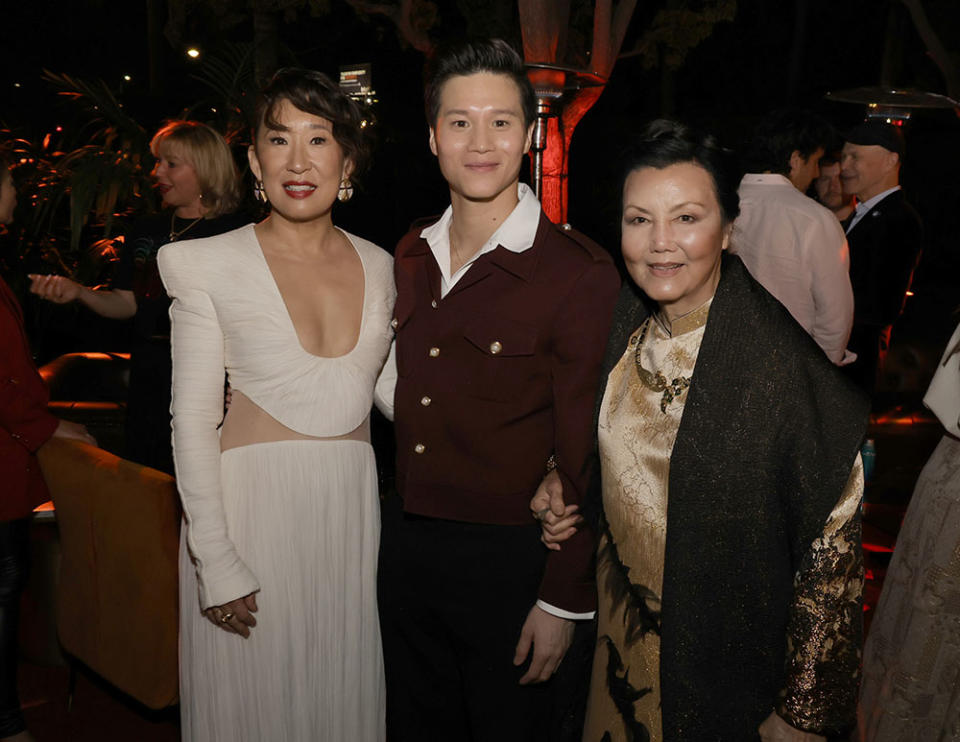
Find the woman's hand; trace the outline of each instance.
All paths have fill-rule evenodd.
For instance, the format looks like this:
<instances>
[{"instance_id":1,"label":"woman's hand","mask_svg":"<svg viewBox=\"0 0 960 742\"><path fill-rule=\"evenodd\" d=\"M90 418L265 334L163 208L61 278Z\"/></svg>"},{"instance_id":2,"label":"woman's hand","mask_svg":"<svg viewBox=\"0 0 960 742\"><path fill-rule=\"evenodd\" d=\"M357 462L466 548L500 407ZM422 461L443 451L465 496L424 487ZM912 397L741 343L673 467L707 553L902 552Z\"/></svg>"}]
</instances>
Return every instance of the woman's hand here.
<instances>
[{"instance_id":1,"label":"woman's hand","mask_svg":"<svg viewBox=\"0 0 960 742\"><path fill-rule=\"evenodd\" d=\"M579 507L575 505L564 506L562 480L554 469L545 476L530 503L530 508L535 519L540 520L542 529L541 540L550 550L561 551L560 543L569 539L577 532L576 526L584 520L578 513Z\"/></svg>"},{"instance_id":2,"label":"woman's hand","mask_svg":"<svg viewBox=\"0 0 960 742\"><path fill-rule=\"evenodd\" d=\"M30 292L46 300L59 304L69 303L78 299L83 289L81 285L70 279L62 276L30 274L27 276L31 279Z\"/></svg>"},{"instance_id":3,"label":"woman's hand","mask_svg":"<svg viewBox=\"0 0 960 742\"><path fill-rule=\"evenodd\" d=\"M204 616L216 626L226 631L237 634L248 639L252 627L256 626L256 619L252 614L258 611L255 592L246 596L233 600L221 606L214 606L203 611Z\"/></svg>"},{"instance_id":4,"label":"woman's hand","mask_svg":"<svg viewBox=\"0 0 960 742\"><path fill-rule=\"evenodd\" d=\"M119 289L89 289L64 276L29 274L31 281L30 292L44 299L59 304L77 301L101 316L113 319L128 319L134 316L137 310L137 303L133 290Z\"/></svg>"},{"instance_id":5,"label":"woman's hand","mask_svg":"<svg viewBox=\"0 0 960 742\"><path fill-rule=\"evenodd\" d=\"M762 742L826 742L826 737L812 733L802 731L790 725L773 711L758 728Z\"/></svg>"}]
</instances>

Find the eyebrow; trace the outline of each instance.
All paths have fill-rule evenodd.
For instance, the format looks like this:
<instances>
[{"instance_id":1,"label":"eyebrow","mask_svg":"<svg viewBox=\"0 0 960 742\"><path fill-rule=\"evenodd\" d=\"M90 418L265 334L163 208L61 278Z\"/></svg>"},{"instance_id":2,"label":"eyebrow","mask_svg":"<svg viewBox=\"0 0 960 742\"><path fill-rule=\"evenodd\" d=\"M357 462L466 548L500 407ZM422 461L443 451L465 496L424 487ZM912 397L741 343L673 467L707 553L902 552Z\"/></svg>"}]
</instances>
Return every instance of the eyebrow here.
<instances>
[{"instance_id":1,"label":"eyebrow","mask_svg":"<svg viewBox=\"0 0 960 742\"><path fill-rule=\"evenodd\" d=\"M671 207L670 211L673 212L682 210L690 206L696 206L702 208L707 208L703 203L695 201L687 201ZM624 209L628 209L631 208L646 213L650 213L649 210L641 206L629 203L624 204Z\"/></svg>"},{"instance_id":2,"label":"eyebrow","mask_svg":"<svg viewBox=\"0 0 960 742\"><path fill-rule=\"evenodd\" d=\"M266 131L283 132L287 132L291 131L291 128L278 122L276 126L271 126L265 122L265 127ZM310 123L307 128L314 130L319 129L326 131L332 131L332 127L326 123Z\"/></svg>"},{"instance_id":3,"label":"eyebrow","mask_svg":"<svg viewBox=\"0 0 960 742\"><path fill-rule=\"evenodd\" d=\"M519 118L521 114L516 109L493 109L490 113L497 115L510 115ZM446 116L453 115L469 115L469 111L466 109L451 109L444 111L442 115Z\"/></svg>"}]
</instances>

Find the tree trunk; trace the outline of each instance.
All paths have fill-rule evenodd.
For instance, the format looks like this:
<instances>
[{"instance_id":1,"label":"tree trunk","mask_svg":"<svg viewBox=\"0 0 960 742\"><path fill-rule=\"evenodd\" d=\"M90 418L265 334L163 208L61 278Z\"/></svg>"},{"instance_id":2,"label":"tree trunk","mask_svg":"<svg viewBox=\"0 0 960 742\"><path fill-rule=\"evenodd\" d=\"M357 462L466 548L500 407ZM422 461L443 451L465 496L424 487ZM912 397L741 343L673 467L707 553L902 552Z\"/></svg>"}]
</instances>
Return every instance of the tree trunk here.
<instances>
[{"instance_id":1,"label":"tree trunk","mask_svg":"<svg viewBox=\"0 0 960 742\"><path fill-rule=\"evenodd\" d=\"M960 65L956 64L929 20L923 7L921 0L901 0L908 10L915 27L927 48L929 55L939 68L945 79L947 95L956 100L960 99Z\"/></svg>"},{"instance_id":2,"label":"tree trunk","mask_svg":"<svg viewBox=\"0 0 960 742\"><path fill-rule=\"evenodd\" d=\"M148 81L150 95L154 97L163 95L163 33L162 0L147 0Z\"/></svg>"},{"instance_id":3,"label":"tree trunk","mask_svg":"<svg viewBox=\"0 0 960 742\"><path fill-rule=\"evenodd\" d=\"M880 86L892 89L895 85L896 72L900 66L899 62L901 55L901 42L899 36L899 25L897 21L897 7L892 3L888 9L884 47L881 65Z\"/></svg>"},{"instance_id":4,"label":"tree trunk","mask_svg":"<svg viewBox=\"0 0 960 742\"><path fill-rule=\"evenodd\" d=\"M568 181L570 144L577 125L601 95L603 86L580 89L564 107L560 116L549 118L547 136L547 146L543 153L543 173L540 200L545 213L554 223L565 223L568 218Z\"/></svg>"},{"instance_id":5,"label":"tree trunk","mask_svg":"<svg viewBox=\"0 0 960 742\"><path fill-rule=\"evenodd\" d=\"M278 68L279 64L278 60L279 36L277 17L276 11L268 7L268 3L257 0L253 5L254 56L255 74L259 87L265 85Z\"/></svg>"},{"instance_id":6,"label":"tree trunk","mask_svg":"<svg viewBox=\"0 0 960 742\"><path fill-rule=\"evenodd\" d=\"M799 96L799 83L803 68L803 53L806 41L806 22L808 6L808 0L795 0L793 35L790 58L787 89L787 101L793 101Z\"/></svg>"},{"instance_id":7,"label":"tree trunk","mask_svg":"<svg viewBox=\"0 0 960 742\"><path fill-rule=\"evenodd\" d=\"M542 181L540 200L546 215L556 223L566 222L568 212L568 189L569 149L576 126L600 96L604 88L603 84L579 89L563 103L559 115L548 118L546 147L542 156ZM526 62L557 64L562 61L570 10L570 0L519 0L519 10ZM611 73L623 42L623 38L636 5L636 0L622 0L618 3L608 0L596 0L589 72L597 83L605 82Z\"/></svg>"}]
</instances>

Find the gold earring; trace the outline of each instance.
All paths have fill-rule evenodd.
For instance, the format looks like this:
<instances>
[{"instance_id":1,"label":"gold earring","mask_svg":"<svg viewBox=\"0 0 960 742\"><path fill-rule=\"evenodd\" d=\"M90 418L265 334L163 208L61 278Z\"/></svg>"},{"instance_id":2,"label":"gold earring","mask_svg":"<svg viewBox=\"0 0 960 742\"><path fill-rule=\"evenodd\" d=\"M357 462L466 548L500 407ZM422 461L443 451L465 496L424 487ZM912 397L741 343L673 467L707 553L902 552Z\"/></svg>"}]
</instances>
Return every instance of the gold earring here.
<instances>
[{"instance_id":1,"label":"gold earring","mask_svg":"<svg viewBox=\"0 0 960 742\"><path fill-rule=\"evenodd\" d=\"M354 190L351 181L347 178L343 178L341 181L338 192L337 197L340 202L345 202L351 200Z\"/></svg>"},{"instance_id":2,"label":"gold earring","mask_svg":"<svg viewBox=\"0 0 960 742\"><path fill-rule=\"evenodd\" d=\"M262 181L258 179L259 180L255 180L254 191L256 200L261 203L267 203L267 199L265 193Z\"/></svg>"}]
</instances>

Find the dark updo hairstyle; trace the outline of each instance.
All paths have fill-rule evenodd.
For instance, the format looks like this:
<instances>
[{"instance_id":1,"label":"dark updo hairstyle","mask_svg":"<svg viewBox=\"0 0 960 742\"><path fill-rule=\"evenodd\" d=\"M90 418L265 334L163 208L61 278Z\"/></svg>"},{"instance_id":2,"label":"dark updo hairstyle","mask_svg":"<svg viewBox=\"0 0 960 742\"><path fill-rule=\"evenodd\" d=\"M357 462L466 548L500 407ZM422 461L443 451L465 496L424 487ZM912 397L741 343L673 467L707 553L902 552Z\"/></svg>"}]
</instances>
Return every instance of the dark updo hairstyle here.
<instances>
[{"instance_id":1,"label":"dark updo hairstyle","mask_svg":"<svg viewBox=\"0 0 960 742\"><path fill-rule=\"evenodd\" d=\"M257 132L262 126L277 130L283 130L276 118L277 110L283 101L288 101L299 110L331 121L333 137L353 165L351 180L357 180L367 168L370 159L371 149L363 116L358 105L346 95L325 75L317 71L295 68L284 68L277 71L261 92L256 108L253 138L255 143Z\"/></svg>"},{"instance_id":2,"label":"dark updo hairstyle","mask_svg":"<svg viewBox=\"0 0 960 742\"><path fill-rule=\"evenodd\" d=\"M672 165L691 162L698 165L709 173L713 181L724 224L730 224L739 215L739 172L734 155L731 151L721 147L712 135L701 133L681 123L660 118L647 125L637 140L625 154L622 184L633 171L645 168L663 169Z\"/></svg>"},{"instance_id":3,"label":"dark updo hairstyle","mask_svg":"<svg viewBox=\"0 0 960 742\"><path fill-rule=\"evenodd\" d=\"M440 47L431 59L427 68L424 95L425 111L430 127L435 127L439 115L442 87L452 77L470 75L483 72L508 76L518 87L525 126L529 126L536 118L537 105L534 89L526 73L526 69L522 58L507 42L500 39L469 39L449 43Z\"/></svg>"}]
</instances>

